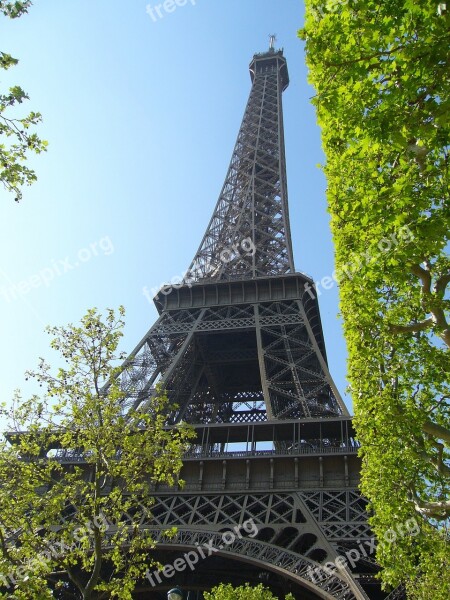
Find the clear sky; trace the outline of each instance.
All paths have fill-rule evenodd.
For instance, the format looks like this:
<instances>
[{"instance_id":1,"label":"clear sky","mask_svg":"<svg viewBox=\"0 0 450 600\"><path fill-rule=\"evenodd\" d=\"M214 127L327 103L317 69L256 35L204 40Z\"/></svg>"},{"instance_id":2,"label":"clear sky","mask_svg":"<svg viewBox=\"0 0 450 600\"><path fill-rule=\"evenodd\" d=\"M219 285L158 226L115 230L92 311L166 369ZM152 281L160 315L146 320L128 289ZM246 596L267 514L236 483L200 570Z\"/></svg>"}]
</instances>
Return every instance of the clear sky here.
<instances>
[{"instance_id":1,"label":"clear sky","mask_svg":"<svg viewBox=\"0 0 450 600\"><path fill-rule=\"evenodd\" d=\"M122 349L130 352L154 322L156 311L143 294L143 287L154 288L185 272L200 242L222 186L250 88L248 65L254 53L267 50L269 33L277 33L277 47L284 47L291 83L284 95L284 111L290 212L296 268L319 280L333 273L333 250L326 206L324 177L317 165L323 161L319 132L310 98L315 92L308 86L303 44L296 35L303 22L303 3L297 0L188 0L168 13L157 0L36 0L28 15L14 21L0 18L0 49L20 59L20 65L1 75L0 89L20 84L32 98L22 109L40 111L45 117L38 134L49 141L49 152L32 161L40 180L25 191L19 206L7 192L0 188L0 309L1 353L0 400L9 400L15 388L25 389L23 371L36 366L39 355L53 360L44 326L77 322L89 307L125 307L128 315ZM345 390L346 350L339 321L337 288L323 292L319 298L330 369L342 394Z\"/></svg>"}]
</instances>

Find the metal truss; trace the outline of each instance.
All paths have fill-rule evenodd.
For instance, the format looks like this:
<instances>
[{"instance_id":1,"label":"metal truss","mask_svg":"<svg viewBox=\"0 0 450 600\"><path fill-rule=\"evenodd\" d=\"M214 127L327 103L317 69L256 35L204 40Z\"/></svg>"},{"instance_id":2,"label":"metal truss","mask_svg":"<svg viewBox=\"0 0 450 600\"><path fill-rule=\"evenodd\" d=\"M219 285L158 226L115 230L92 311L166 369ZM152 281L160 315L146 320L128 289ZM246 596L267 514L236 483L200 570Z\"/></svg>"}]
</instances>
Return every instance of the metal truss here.
<instances>
[{"instance_id":1,"label":"metal truss","mask_svg":"<svg viewBox=\"0 0 450 600\"><path fill-rule=\"evenodd\" d=\"M343 404L332 389L332 381L322 359L301 303L291 300L268 303L218 306L164 312L124 364L120 379L120 385L126 397L124 408L144 406L157 380L163 382L172 402L181 408L172 417L172 421L183 419L192 423L260 421L269 417L277 419L340 415L344 413Z\"/></svg>"},{"instance_id":2,"label":"metal truss","mask_svg":"<svg viewBox=\"0 0 450 600\"><path fill-rule=\"evenodd\" d=\"M261 570L269 570L281 574L297 583L301 582L302 586L312 590L322 598L326 600L367 600L367 596L363 590L345 569L333 572L316 562L305 558L294 552L282 549L261 541L237 536L233 542L227 545L223 544L223 534L200 531L191 528L187 530L179 529L175 535L169 538L163 531L156 529L149 530L159 547L173 546L197 550L199 546L206 545L217 549L218 554L233 557L239 561L245 558L246 562L252 562L260 566Z\"/></svg>"},{"instance_id":3,"label":"metal truss","mask_svg":"<svg viewBox=\"0 0 450 600\"><path fill-rule=\"evenodd\" d=\"M311 509L321 511L324 496L316 497L296 492L275 492L253 493L241 493L156 495L151 517L143 510L124 516L123 523L151 533L159 547L197 548L203 545L215 548L216 553L234 556L238 560L253 561L262 568L278 572L300 585L316 592L320 598L360 599L368 599L363 589L353 578L349 568L338 569L329 567L339 554L329 542L321 527L311 517ZM327 502L333 497L348 507L344 511L341 506L334 520L345 519L348 530L346 537L353 539L351 531L366 519L363 502L356 490L348 490L344 499L341 492L326 492ZM228 531L240 532L232 537L231 543L224 544L223 534ZM165 531L174 526L178 527L176 535L167 537ZM252 532L235 525L252 522ZM345 544L345 537L339 542Z\"/></svg>"},{"instance_id":4,"label":"metal truss","mask_svg":"<svg viewBox=\"0 0 450 600\"><path fill-rule=\"evenodd\" d=\"M162 527L173 525L184 527L194 524L198 527L218 527L240 523L251 519L255 524L260 526L258 538L282 547L293 549L310 558L324 560L329 558L328 542L347 543L356 540L367 540L372 538L367 524L366 503L357 490L341 491L302 492L224 493L196 495L157 496L157 502L152 510L153 522ZM334 504L336 512L329 512Z\"/></svg>"},{"instance_id":5,"label":"metal truss","mask_svg":"<svg viewBox=\"0 0 450 600\"><path fill-rule=\"evenodd\" d=\"M194 280L247 278L268 275L274 275L294 271L294 266L289 225L282 109L282 93L288 84L286 61L280 51L254 57L251 66L253 84L229 167L221 193L204 237L186 275L186 279Z\"/></svg>"},{"instance_id":6,"label":"metal truss","mask_svg":"<svg viewBox=\"0 0 450 600\"><path fill-rule=\"evenodd\" d=\"M302 492L302 497L315 519L319 524L327 539L331 541L335 540L344 541L371 539L372 535L370 529L367 523L367 517L366 508L367 502L363 499L358 491L351 490L327 491L321 490L312 492Z\"/></svg>"},{"instance_id":7,"label":"metal truss","mask_svg":"<svg viewBox=\"0 0 450 600\"><path fill-rule=\"evenodd\" d=\"M406 600L407 597L405 588L402 585L393 590L385 600Z\"/></svg>"}]
</instances>

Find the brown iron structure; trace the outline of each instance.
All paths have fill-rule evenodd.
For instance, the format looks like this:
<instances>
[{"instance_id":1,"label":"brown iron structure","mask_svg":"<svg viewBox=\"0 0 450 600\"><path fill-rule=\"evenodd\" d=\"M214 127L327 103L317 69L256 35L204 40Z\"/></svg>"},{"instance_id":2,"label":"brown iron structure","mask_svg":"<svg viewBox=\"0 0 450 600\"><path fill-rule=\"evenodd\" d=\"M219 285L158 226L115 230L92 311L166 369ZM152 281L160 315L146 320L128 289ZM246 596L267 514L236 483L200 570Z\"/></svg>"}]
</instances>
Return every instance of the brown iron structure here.
<instances>
[{"instance_id":1,"label":"brown iron structure","mask_svg":"<svg viewBox=\"0 0 450 600\"><path fill-rule=\"evenodd\" d=\"M289 590L299 599L375 599L384 597L374 579L376 567L364 500L358 489L360 463L351 418L329 373L318 304L313 280L294 269L289 219L281 94L290 84L284 51L274 49L272 38L269 51L254 56L250 64L251 90L225 181L205 235L181 285L161 289L154 299L160 317L124 363L120 383L126 395L126 406L144 409L158 382L164 386L175 408L169 418L172 424L183 420L196 426L197 440L186 456L181 476L186 482L182 489L155 488L156 501L151 522L142 522L160 542L154 555L169 566L189 552L198 552L196 564L169 576L151 574L137 586L136 598L165 598L165 591L177 584L194 599L219 582L266 584L281 597ZM170 541L161 534L168 526L176 526L179 532Z\"/></svg>"}]
</instances>

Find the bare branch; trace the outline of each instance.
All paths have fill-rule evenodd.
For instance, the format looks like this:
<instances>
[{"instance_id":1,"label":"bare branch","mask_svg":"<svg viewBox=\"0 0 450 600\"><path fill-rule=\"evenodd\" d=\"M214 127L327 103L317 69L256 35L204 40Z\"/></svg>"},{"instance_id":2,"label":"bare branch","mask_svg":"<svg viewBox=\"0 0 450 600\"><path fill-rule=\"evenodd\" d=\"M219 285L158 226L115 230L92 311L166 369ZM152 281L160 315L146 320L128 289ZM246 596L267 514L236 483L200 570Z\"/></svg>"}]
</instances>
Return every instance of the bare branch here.
<instances>
[{"instance_id":1,"label":"bare branch","mask_svg":"<svg viewBox=\"0 0 450 600\"><path fill-rule=\"evenodd\" d=\"M418 323L414 323L407 325L399 325L389 324L389 330L393 333L413 333L423 331L427 329L433 325L433 319L431 317L427 319Z\"/></svg>"},{"instance_id":2,"label":"bare branch","mask_svg":"<svg viewBox=\"0 0 450 600\"><path fill-rule=\"evenodd\" d=\"M361 62L371 60L378 57L380 58L388 56L398 51L403 49L403 46L398 46L389 50L383 51L378 51L372 54L354 59L345 61L338 63L325 63L325 67L342 67L352 65Z\"/></svg>"},{"instance_id":3,"label":"bare branch","mask_svg":"<svg viewBox=\"0 0 450 600\"><path fill-rule=\"evenodd\" d=\"M70 580L75 584L79 591L83 593L84 587L83 583L78 577L75 573L73 568L68 566L65 566L68 575Z\"/></svg>"},{"instance_id":4,"label":"bare branch","mask_svg":"<svg viewBox=\"0 0 450 600\"><path fill-rule=\"evenodd\" d=\"M450 346L450 328L446 318L445 313L440 303L440 301L445 291L447 284L450 280L450 274L445 274L438 279L435 285L435 293L431 291L432 281L432 277L430 271L417 264L411 266L411 272L421 280L422 286L422 292L424 296L428 297L428 305L423 305L426 310L432 314L432 321L437 327L439 331L439 335L449 348ZM420 331L421 329L405 329L396 331L402 333ZM422 323L426 323L430 320L428 319Z\"/></svg>"},{"instance_id":5,"label":"bare branch","mask_svg":"<svg viewBox=\"0 0 450 600\"><path fill-rule=\"evenodd\" d=\"M417 264L411 266L411 272L415 275L421 280L422 284L422 289L424 293L431 294L431 286L432 280L430 272L419 265Z\"/></svg>"},{"instance_id":6,"label":"bare branch","mask_svg":"<svg viewBox=\"0 0 450 600\"><path fill-rule=\"evenodd\" d=\"M417 494L415 490L411 490L412 501L413 501L416 511L425 517L434 518L432 519L441 520L446 518L450 513L450 500L446 501L436 501L438 502L423 501Z\"/></svg>"},{"instance_id":7,"label":"bare branch","mask_svg":"<svg viewBox=\"0 0 450 600\"><path fill-rule=\"evenodd\" d=\"M428 434L438 439L442 439L447 445L450 444L450 431L446 428L431 421L426 421L423 426L423 431Z\"/></svg>"},{"instance_id":8,"label":"bare branch","mask_svg":"<svg viewBox=\"0 0 450 600\"><path fill-rule=\"evenodd\" d=\"M98 581L102 564L103 553L102 552L102 539L100 531L97 526L94 526L94 548L95 558L94 567L92 571L91 576L89 580L84 589L84 598L86 599L90 598L93 590Z\"/></svg>"},{"instance_id":9,"label":"bare branch","mask_svg":"<svg viewBox=\"0 0 450 600\"><path fill-rule=\"evenodd\" d=\"M436 282L434 287L434 291L436 295L440 298L443 298L447 286L450 281L450 272L448 272L440 277Z\"/></svg>"}]
</instances>

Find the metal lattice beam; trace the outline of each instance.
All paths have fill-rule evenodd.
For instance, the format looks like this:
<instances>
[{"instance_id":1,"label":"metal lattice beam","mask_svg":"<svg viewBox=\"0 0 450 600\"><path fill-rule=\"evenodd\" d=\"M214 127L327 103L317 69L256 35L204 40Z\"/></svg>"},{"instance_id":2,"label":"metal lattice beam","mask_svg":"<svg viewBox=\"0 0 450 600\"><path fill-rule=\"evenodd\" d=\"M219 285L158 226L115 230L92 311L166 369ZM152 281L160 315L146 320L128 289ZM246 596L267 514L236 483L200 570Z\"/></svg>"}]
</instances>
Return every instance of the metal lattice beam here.
<instances>
[{"instance_id":1,"label":"metal lattice beam","mask_svg":"<svg viewBox=\"0 0 450 600\"><path fill-rule=\"evenodd\" d=\"M288 212L282 107L282 93L288 84L286 60L281 51L266 53L255 57L251 65L253 84L225 181L212 217L200 246L189 268L186 279L192 281L215 279L237 279L280 274L294 271L294 266Z\"/></svg>"}]
</instances>

